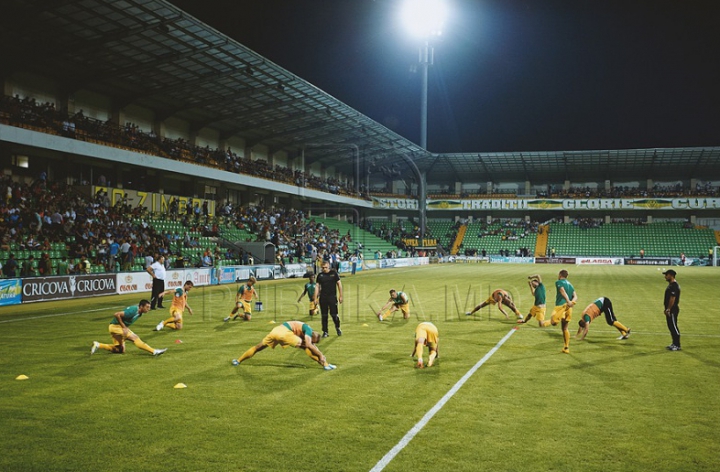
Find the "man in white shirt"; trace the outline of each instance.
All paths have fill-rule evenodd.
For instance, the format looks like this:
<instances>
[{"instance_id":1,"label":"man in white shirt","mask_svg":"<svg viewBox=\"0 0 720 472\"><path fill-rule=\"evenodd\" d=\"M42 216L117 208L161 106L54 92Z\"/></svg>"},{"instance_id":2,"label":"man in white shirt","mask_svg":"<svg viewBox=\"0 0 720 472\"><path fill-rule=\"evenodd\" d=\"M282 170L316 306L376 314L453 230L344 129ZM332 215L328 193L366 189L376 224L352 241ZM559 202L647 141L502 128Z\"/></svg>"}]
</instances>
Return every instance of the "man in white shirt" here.
<instances>
[{"instance_id":1,"label":"man in white shirt","mask_svg":"<svg viewBox=\"0 0 720 472\"><path fill-rule=\"evenodd\" d=\"M165 288L164 280L166 275L166 270L164 264L164 255L159 255L156 261L152 263L150 267L147 268L147 272L152 276L153 281L152 285L151 306L151 310L155 310L157 308L163 308L161 294L164 292Z\"/></svg>"}]
</instances>

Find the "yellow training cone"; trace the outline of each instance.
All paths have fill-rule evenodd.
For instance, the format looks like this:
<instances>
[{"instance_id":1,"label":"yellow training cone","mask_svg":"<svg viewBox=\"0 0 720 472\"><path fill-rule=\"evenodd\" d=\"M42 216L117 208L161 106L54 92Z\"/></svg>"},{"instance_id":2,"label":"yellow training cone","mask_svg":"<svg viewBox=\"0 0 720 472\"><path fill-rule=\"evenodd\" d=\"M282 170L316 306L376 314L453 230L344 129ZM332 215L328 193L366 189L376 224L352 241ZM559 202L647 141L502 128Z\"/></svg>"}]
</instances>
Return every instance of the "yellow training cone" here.
<instances>
[{"instance_id":1,"label":"yellow training cone","mask_svg":"<svg viewBox=\"0 0 720 472\"><path fill-rule=\"evenodd\" d=\"M187 385L183 383L179 383L175 385L174 388L177 389L187 388Z\"/></svg>"},{"instance_id":2,"label":"yellow training cone","mask_svg":"<svg viewBox=\"0 0 720 472\"><path fill-rule=\"evenodd\" d=\"M366 327L370 326L369 325L365 323L361 326Z\"/></svg>"},{"instance_id":3,"label":"yellow training cone","mask_svg":"<svg viewBox=\"0 0 720 472\"><path fill-rule=\"evenodd\" d=\"M271 320L267 323L270 324L275 324L275 321L273 320Z\"/></svg>"},{"instance_id":4,"label":"yellow training cone","mask_svg":"<svg viewBox=\"0 0 720 472\"><path fill-rule=\"evenodd\" d=\"M28 380L29 378L28 376L24 375L19 375L20 376L16 377L16 380Z\"/></svg>"}]
</instances>

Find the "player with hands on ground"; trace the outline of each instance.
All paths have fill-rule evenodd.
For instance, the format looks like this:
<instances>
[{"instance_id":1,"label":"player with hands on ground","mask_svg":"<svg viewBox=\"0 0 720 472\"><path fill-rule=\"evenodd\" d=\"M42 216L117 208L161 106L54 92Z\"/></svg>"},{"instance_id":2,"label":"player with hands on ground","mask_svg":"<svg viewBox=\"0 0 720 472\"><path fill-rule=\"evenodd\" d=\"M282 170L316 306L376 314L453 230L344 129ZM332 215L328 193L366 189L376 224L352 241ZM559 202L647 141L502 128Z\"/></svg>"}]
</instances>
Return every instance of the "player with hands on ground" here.
<instances>
[{"instance_id":1,"label":"player with hands on ground","mask_svg":"<svg viewBox=\"0 0 720 472\"><path fill-rule=\"evenodd\" d=\"M487 300L478 305L471 311L466 313L467 316L471 316L476 312L488 305L497 305L500 312L504 315L506 319L509 319L509 315L503 310L502 305L504 305L508 307L517 315L518 319L523 319L521 312L516 307L509 293L502 289L495 289Z\"/></svg>"},{"instance_id":2,"label":"player with hands on ground","mask_svg":"<svg viewBox=\"0 0 720 472\"><path fill-rule=\"evenodd\" d=\"M386 304L378 311L377 316L380 322L387 319L391 314L398 310L402 312L404 319L409 319L409 297L403 292L392 289L389 291L390 297Z\"/></svg>"},{"instance_id":3,"label":"player with hands on ground","mask_svg":"<svg viewBox=\"0 0 720 472\"><path fill-rule=\"evenodd\" d=\"M236 366L268 347L275 348L278 344L284 348L292 347L303 349L307 355L323 367L324 370L334 370L336 366L328 363L324 354L318 349L316 345L321 339L320 333L314 332L310 326L300 321L288 321L279 326L275 327L261 342L247 350L240 358L232 360L232 364Z\"/></svg>"}]
</instances>

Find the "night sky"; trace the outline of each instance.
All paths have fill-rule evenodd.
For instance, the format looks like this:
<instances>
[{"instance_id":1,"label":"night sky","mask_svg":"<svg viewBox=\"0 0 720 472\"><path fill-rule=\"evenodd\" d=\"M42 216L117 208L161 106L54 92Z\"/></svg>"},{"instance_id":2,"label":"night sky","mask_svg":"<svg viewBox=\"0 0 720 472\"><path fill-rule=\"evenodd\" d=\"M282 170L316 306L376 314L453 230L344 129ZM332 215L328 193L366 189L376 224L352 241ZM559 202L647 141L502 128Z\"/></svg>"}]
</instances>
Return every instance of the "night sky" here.
<instances>
[{"instance_id":1,"label":"night sky","mask_svg":"<svg viewBox=\"0 0 720 472\"><path fill-rule=\"evenodd\" d=\"M569 0L449 0L453 12L441 39L435 43L435 65L430 69L429 88L428 149L433 152L543 151L701 146L720 146L720 0L593 1ZM407 37L398 20L399 0L169 0L182 9L413 142L419 142L421 81L420 74L412 71L418 60L418 44Z\"/></svg>"}]
</instances>

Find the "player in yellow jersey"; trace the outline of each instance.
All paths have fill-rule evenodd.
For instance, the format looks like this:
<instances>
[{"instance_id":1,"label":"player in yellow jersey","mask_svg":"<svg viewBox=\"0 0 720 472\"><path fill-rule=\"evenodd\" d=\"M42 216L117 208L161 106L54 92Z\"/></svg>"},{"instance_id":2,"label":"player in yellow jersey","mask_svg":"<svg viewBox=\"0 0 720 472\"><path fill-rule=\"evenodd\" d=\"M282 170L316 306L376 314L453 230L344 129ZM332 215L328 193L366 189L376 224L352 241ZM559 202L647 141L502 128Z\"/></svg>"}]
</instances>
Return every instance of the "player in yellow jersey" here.
<instances>
[{"instance_id":1,"label":"player in yellow jersey","mask_svg":"<svg viewBox=\"0 0 720 472\"><path fill-rule=\"evenodd\" d=\"M328 363L326 358L316 345L321 339L320 333L314 332L310 326L300 321L288 321L279 326L275 327L260 343L247 350L240 358L232 360L232 364L236 366L268 347L274 348L279 345L285 348L290 347L294 347L305 350L306 354L321 365L326 370L334 370L336 366Z\"/></svg>"},{"instance_id":2,"label":"player in yellow jersey","mask_svg":"<svg viewBox=\"0 0 720 472\"><path fill-rule=\"evenodd\" d=\"M579 322L579 328L576 337L581 340L585 338L589 330L590 323L601 314L604 314L607 324L616 328L622 335L618 338L623 340L629 337L631 330L618 321L614 312L612 303L610 299L606 297L600 297L585 308L582 316Z\"/></svg>"},{"instance_id":3,"label":"player in yellow jersey","mask_svg":"<svg viewBox=\"0 0 720 472\"><path fill-rule=\"evenodd\" d=\"M550 325L550 320L545 320L546 310L546 289L539 274L528 276L528 283L531 293L534 298L534 305L524 319L518 319L516 323L525 323L529 322L531 318L535 317L537 319L539 327L543 328Z\"/></svg>"},{"instance_id":4,"label":"player in yellow jersey","mask_svg":"<svg viewBox=\"0 0 720 472\"><path fill-rule=\"evenodd\" d=\"M134 333L128 328L143 315L149 311L151 307L150 301L142 299L137 306L131 306L122 311L114 313L114 317L111 321L109 327L109 332L113 339L114 343L112 345L100 343L94 340L91 350L91 355L99 349L107 350L113 353L121 354L125 352L125 341L130 340L139 348L148 352L156 356L163 354L167 349L154 349L145 343Z\"/></svg>"},{"instance_id":5,"label":"player in yellow jersey","mask_svg":"<svg viewBox=\"0 0 720 472\"><path fill-rule=\"evenodd\" d=\"M393 313L398 310L402 312L404 319L409 319L409 297L403 292L392 289L389 291L390 297L388 301L377 313L379 321L386 319Z\"/></svg>"},{"instance_id":6,"label":"player in yellow jersey","mask_svg":"<svg viewBox=\"0 0 720 472\"><path fill-rule=\"evenodd\" d=\"M175 330L180 330L183 326L183 318L182 318L185 308L187 308L190 315L194 314L187 301L188 292L193 288L194 284L190 279L184 283L183 287L179 287L162 292L159 297L161 298L173 292L173 297L170 309L170 316L167 320L162 321L156 326L155 330L160 331L166 326Z\"/></svg>"},{"instance_id":7,"label":"player in yellow jersey","mask_svg":"<svg viewBox=\"0 0 720 472\"><path fill-rule=\"evenodd\" d=\"M569 345L570 335L568 327L572 317L572 309L578 300L578 295L573 286L567 279L569 275L568 271L563 269L558 273L558 279L555 283L556 289L556 300L554 309L550 320L552 325L555 326L560 322L564 341L564 346L561 352L569 355Z\"/></svg>"},{"instance_id":8,"label":"player in yellow jersey","mask_svg":"<svg viewBox=\"0 0 720 472\"><path fill-rule=\"evenodd\" d=\"M422 322L416 327L415 334L415 344L413 354L417 359L416 367L423 368L424 366L423 356L424 346L428 346L429 352L429 356L427 366L430 367L433 365L435 360L438 355L439 335L437 327L432 322Z\"/></svg>"},{"instance_id":9,"label":"player in yellow jersey","mask_svg":"<svg viewBox=\"0 0 720 472\"><path fill-rule=\"evenodd\" d=\"M235 306L230 315L223 320L226 322L237 319L240 315L237 314L240 309L243 308L243 320L250 321L252 312L251 303L254 299L259 301L259 297L253 285L257 282L256 277L250 276L247 282L239 287L236 296L236 301Z\"/></svg>"},{"instance_id":10,"label":"player in yellow jersey","mask_svg":"<svg viewBox=\"0 0 720 472\"><path fill-rule=\"evenodd\" d=\"M304 290L300 296L297 301L299 303L306 294L307 294L309 301L309 316L315 316L318 312L318 305L315 301L315 294L317 289L317 285L315 281L315 274L310 273L308 277L310 281L304 285Z\"/></svg>"},{"instance_id":11,"label":"player in yellow jersey","mask_svg":"<svg viewBox=\"0 0 720 472\"><path fill-rule=\"evenodd\" d=\"M488 305L496 305L506 318L509 319L508 314L503 310L502 305L509 307L516 315L519 320L523 319L522 313L517 309L509 293L502 289L496 289L485 301L478 305L470 312L465 312L468 317Z\"/></svg>"}]
</instances>

